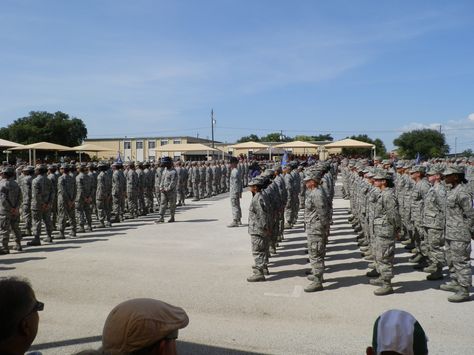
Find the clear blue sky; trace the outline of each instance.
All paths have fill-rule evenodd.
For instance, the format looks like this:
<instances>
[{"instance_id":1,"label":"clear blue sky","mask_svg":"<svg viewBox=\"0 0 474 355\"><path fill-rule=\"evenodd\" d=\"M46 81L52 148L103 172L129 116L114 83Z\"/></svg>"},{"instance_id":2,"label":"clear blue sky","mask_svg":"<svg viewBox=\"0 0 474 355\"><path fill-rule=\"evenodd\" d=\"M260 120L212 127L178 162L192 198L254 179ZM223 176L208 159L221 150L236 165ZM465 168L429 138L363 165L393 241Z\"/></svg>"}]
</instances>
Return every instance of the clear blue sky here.
<instances>
[{"instance_id":1,"label":"clear blue sky","mask_svg":"<svg viewBox=\"0 0 474 355\"><path fill-rule=\"evenodd\" d=\"M210 110L214 108L216 121L216 140L230 142L251 132L260 135L281 130L288 135L330 133L337 139L353 134L366 133L373 138L380 137L390 149L401 131L412 128L441 125L453 150L455 137L458 137L458 151L474 147L474 1L404 1L224 0L123 1L119 0L43 1L1 0L0 8L0 124L4 126L33 110L62 111L85 120L91 137L177 135L210 136Z\"/></svg>"}]
</instances>

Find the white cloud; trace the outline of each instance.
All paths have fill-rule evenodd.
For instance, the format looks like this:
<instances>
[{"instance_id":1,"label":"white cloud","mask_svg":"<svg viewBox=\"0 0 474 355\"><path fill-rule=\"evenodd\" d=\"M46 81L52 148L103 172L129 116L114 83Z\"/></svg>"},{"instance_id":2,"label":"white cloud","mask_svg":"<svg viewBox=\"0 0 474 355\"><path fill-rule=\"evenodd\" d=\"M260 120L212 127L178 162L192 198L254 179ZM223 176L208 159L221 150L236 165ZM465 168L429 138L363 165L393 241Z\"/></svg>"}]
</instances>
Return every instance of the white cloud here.
<instances>
[{"instance_id":1,"label":"white cloud","mask_svg":"<svg viewBox=\"0 0 474 355\"><path fill-rule=\"evenodd\" d=\"M474 123L474 113L472 113L468 115L468 120L473 121Z\"/></svg>"}]
</instances>

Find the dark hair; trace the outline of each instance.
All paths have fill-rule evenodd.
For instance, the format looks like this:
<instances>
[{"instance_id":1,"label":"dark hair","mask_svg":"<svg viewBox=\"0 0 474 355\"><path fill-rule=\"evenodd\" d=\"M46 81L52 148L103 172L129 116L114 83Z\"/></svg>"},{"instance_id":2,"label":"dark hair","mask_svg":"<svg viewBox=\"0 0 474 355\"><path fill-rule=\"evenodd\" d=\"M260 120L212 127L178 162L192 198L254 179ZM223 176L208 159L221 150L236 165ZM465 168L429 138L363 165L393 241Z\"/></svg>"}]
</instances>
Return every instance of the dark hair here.
<instances>
[{"instance_id":1,"label":"dark hair","mask_svg":"<svg viewBox=\"0 0 474 355\"><path fill-rule=\"evenodd\" d=\"M4 341L14 335L17 330L18 324L21 320L21 318L27 314L34 301L34 292L28 280L16 277L1 277L0 280L0 342Z\"/></svg>"}]
</instances>

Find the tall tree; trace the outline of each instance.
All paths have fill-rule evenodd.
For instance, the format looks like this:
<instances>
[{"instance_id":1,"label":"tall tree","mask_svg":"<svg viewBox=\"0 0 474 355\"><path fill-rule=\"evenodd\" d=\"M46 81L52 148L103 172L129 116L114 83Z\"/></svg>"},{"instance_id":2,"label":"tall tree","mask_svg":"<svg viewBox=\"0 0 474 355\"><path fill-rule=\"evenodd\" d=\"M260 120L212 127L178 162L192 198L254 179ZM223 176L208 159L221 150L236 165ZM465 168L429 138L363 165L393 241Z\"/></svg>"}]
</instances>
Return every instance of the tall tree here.
<instances>
[{"instance_id":1,"label":"tall tree","mask_svg":"<svg viewBox=\"0 0 474 355\"><path fill-rule=\"evenodd\" d=\"M59 111L53 114L45 111L31 111L28 116L17 119L7 127L0 130L0 137L23 144L29 144L44 141L69 146L73 146L80 145L83 139L87 137L87 129L83 121L78 118L70 118L68 114Z\"/></svg>"},{"instance_id":2,"label":"tall tree","mask_svg":"<svg viewBox=\"0 0 474 355\"><path fill-rule=\"evenodd\" d=\"M292 138L281 134L280 132L274 132L261 137L261 141L266 142L287 142L292 140Z\"/></svg>"},{"instance_id":3,"label":"tall tree","mask_svg":"<svg viewBox=\"0 0 474 355\"><path fill-rule=\"evenodd\" d=\"M376 154L379 156L386 157L386 148L382 140L378 138L374 139L370 138L367 134L361 134L359 135L354 135L348 138L368 143L375 145L376 150ZM360 155L370 157L372 151L368 149L354 148L345 148L342 150L342 154L347 155Z\"/></svg>"},{"instance_id":4,"label":"tall tree","mask_svg":"<svg viewBox=\"0 0 474 355\"><path fill-rule=\"evenodd\" d=\"M447 145L444 134L432 129L419 129L404 133L394 140L393 144L399 147L398 152L400 156L409 159L415 159L419 153L423 159L428 159L436 157L444 157L449 151L449 145Z\"/></svg>"},{"instance_id":5,"label":"tall tree","mask_svg":"<svg viewBox=\"0 0 474 355\"><path fill-rule=\"evenodd\" d=\"M260 139L257 135L253 134L250 134L250 135L242 137L236 141L238 142L236 143L241 143L253 141L258 142L260 141Z\"/></svg>"}]
</instances>

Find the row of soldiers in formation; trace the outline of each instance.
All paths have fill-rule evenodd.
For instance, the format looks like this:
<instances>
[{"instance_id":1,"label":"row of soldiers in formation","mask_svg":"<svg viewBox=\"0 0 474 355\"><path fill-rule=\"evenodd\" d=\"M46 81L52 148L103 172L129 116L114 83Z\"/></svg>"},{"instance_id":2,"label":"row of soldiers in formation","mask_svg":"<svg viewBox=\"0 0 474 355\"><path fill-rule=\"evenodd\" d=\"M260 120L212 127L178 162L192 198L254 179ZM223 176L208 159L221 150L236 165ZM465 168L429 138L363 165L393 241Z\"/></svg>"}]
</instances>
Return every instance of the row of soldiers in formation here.
<instances>
[{"instance_id":1,"label":"row of soldiers in formation","mask_svg":"<svg viewBox=\"0 0 474 355\"><path fill-rule=\"evenodd\" d=\"M394 292L390 282L394 276L393 270L396 238L400 240L414 255L408 261L415 264L413 268L426 272L428 280L443 280L443 267L447 265L450 280L440 286L441 290L455 292L447 299L452 302L461 302L469 300L469 289L472 283L472 275L470 258L471 250L471 238L474 238L474 158L455 161L433 160L420 165L412 161L382 161L374 167L363 160L344 160L341 165L343 185L343 194L350 200L351 222L358 235L358 244L371 269L367 274L371 284L380 286L375 292L378 296Z\"/></svg>"},{"instance_id":2,"label":"row of soldiers in formation","mask_svg":"<svg viewBox=\"0 0 474 355\"><path fill-rule=\"evenodd\" d=\"M59 233L54 239L66 239L66 227L70 227L69 237L76 237L77 233L92 231L94 214L100 227L109 227L115 222L123 221L126 216L133 219L154 212L156 204L160 216L156 223L164 222L165 211L169 208L170 214L169 222L174 222L176 206L184 205L186 197L198 200L229 191L229 163L222 161L190 162L185 163L178 161L174 163L169 157L165 157L158 163L113 163L110 167L107 163L91 164L72 164L27 166L3 166L0 182L0 231L2 242L0 254L9 254L9 239L12 232L15 240L14 250L22 251L21 241L23 236L33 235L33 239L26 244L32 246L41 245L40 235L43 223L46 230L45 242L53 242L53 230L57 229ZM237 166L242 173L244 186L248 181L248 161L240 160ZM20 221L24 229L20 231Z\"/></svg>"},{"instance_id":3,"label":"row of soldiers in formation","mask_svg":"<svg viewBox=\"0 0 474 355\"><path fill-rule=\"evenodd\" d=\"M306 162L300 163L296 161L292 161L283 166L278 164L270 168L265 169L260 175L252 179L249 183L252 198L249 209L249 219L248 232L251 237L252 252L254 259L253 274L246 279L250 282L265 281L265 277L268 273L269 257L276 254L276 247L284 238L284 229L292 229L297 221L299 209L304 209L304 224L307 235L308 251L311 269L307 278L312 282L304 288L305 292L315 292L323 289L324 260L332 216L332 205L339 162L335 161L316 162L312 165L308 166Z\"/></svg>"}]
</instances>

